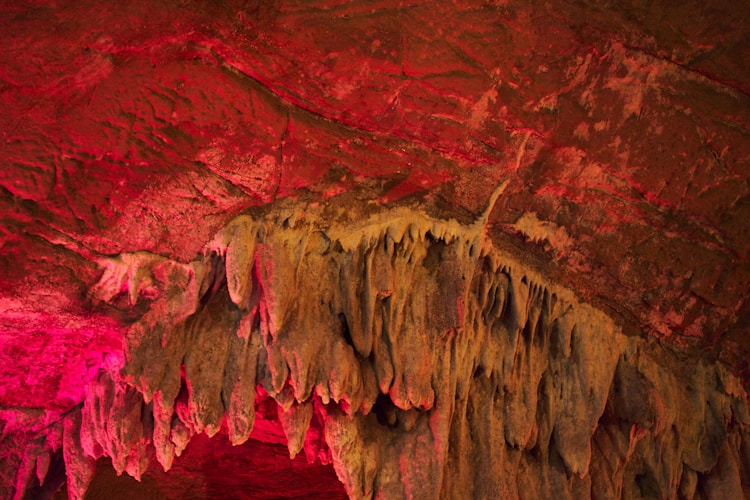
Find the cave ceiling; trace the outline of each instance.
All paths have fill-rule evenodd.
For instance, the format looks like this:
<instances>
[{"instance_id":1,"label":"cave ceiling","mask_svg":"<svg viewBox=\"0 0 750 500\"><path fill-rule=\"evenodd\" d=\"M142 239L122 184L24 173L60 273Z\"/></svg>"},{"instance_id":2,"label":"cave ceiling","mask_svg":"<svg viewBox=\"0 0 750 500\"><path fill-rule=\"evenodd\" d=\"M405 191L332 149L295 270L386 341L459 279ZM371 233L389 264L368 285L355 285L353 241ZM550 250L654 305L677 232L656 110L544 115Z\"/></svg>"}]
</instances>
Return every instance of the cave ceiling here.
<instances>
[{"instance_id":1,"label":"cave ceiling","mask_svg":"<svg viewBox=\"0 0 750 500\"><path fill-rule=\"evenodd\" d=\"M0 453L0 497L43 490L48 464L64 459L69 495L82 495L91 480L93 460L104 458L148 487L179 490L178 477L193 477L187 459L212 454L204 435L243 444L254 426L255 447L286 445L323 499L331 496L454 497L469 483L476 497L564 491L575 497L596 491L635 497L627 483L647 469L653 481L639 490L669 496L750 491L747 395L750 371L750 13L735 2L435 2L326 0L317 2L3 2L0 6ZM460 457L475 453L477 470L519 475L538 459L558 471L523 484L488 486ZM645 456L667 442L677 450L657 466ZM689 405L708 419L694 422L669 406ZM476 429L467 415L493 413L503 416ZM609 445L625 458L602 473ZM327 493L334 472L307 468L332 463L341 485ZM587 398L557 380L559 376L589 390ZM124 438L138 419L143 439ZM688 437L693 430L713 437L710 445ZM113 410L108 417L93 415L106 399ZM261 482L256 499L280 486ZM396 436L390 440L371 430L379 424ZM227 443L224 453L242 463L242 455ZM669 424L685 432L666 442ZM302 486L288 484L287 496L301 495ZM419 457L405 466L404 453Z\"/></svg>"}]
</instances>

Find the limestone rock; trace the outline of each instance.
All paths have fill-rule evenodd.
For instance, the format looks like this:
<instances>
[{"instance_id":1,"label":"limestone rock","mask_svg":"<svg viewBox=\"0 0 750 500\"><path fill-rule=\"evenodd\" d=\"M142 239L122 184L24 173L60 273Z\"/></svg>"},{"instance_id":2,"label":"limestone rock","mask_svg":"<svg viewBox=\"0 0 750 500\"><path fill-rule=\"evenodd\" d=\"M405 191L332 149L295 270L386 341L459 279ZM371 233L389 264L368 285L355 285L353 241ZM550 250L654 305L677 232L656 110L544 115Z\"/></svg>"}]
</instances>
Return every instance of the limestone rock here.
<instances>
[{"instance_id":1,"label":"limestone rock","mask_svg":"<svg viewBox=\"0 0 750 500\"><path fill-rule=\"evenodd\" d=\"M527 1L226 2L137 0L121 3L88 0L77 2L8 2L0 8L0 388L0 498L90 496L248 498L287 496L377 498L739 498L750 492L750 364L750 85L748 11L729 1L683 3Z\"/></svg>"}]
</instances>

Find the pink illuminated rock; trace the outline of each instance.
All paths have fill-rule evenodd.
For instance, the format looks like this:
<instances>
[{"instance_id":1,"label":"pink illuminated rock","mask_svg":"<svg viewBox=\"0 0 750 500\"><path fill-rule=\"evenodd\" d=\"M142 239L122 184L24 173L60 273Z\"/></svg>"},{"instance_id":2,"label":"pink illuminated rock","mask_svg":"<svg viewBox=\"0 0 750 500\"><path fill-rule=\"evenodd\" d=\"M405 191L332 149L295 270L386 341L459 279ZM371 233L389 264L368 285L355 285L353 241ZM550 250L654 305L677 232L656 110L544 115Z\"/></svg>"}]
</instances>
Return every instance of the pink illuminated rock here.
<instances>
[{"instance_id":1,"label":"pink illuminated rock","mask_svg":"<svg viewBox=\"0 0 750 500\"><path fill-rule=\"evenodd\" d=\"M750 378L750 84L748 14L731 2L687 2L678 6L548 2L276 2L129 2L124 5L88 0L81 2L18 2L0 7L0 490L1 498L62 494L112 498L113 491L146 498L250 498L351 496L355 498L736 497L750 492L748 390Z\"/></svg>"}]
</instances>

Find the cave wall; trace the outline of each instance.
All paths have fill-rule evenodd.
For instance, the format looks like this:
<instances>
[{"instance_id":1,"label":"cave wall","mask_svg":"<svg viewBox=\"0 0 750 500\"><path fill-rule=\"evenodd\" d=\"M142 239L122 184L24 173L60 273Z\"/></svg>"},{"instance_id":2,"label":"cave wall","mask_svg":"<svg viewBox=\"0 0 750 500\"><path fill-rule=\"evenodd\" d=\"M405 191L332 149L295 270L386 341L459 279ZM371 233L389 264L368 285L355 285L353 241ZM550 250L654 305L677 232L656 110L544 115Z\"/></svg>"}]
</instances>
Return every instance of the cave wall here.
<instances>
[{"instance_id":1,"label":"cave wall","mask_svg":"<svg viewBox=\"0 0 750 500\"><path fill-rule=\"evenodd\" d=\"M201 433L239 445L251 437L281 445L315 463L330 464L351 497L545 497L742 497L748 491L748 355L750 351L750 218L748 14L730 2L690 2L671 7L637 2L276 2L134 2L116 6L92 1L2 4L0 71L0 199L2 218L0 237L0 492L9 498L56 489L64 479L69 496L83 496L98 460L139 479L156 477L155 463L167 470Z\"/></svg>"}]
</instances>

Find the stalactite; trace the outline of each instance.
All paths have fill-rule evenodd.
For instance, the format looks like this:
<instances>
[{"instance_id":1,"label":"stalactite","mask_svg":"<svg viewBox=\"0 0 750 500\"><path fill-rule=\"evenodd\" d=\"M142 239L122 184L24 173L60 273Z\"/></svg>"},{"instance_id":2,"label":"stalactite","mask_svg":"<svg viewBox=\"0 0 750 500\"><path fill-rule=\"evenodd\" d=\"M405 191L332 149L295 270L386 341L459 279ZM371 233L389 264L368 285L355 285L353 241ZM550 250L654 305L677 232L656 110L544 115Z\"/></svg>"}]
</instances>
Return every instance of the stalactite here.
<instances>
[{"instance_id":1,"label":"stalactite","mask_svg":"<svg viewBox=\"0 0 750 500\"><path fill-rule=\"evenodd\" d=\"M90 386L83 407L66 418L63 447L71 497L83 494L95 457L110 456L117 471L138 477L145 470L149 446L166 471L196 433L217 434L224 417L232 444L244 443L252 431L259 393L274 399L292 458L303 450L310 461L330 458L349 495L354 498L559 497L695 497L746 492L749 417L747 395L738 381L721 365L690 361L656 344L623 334L613 320L492 244L483 234L483 221L468 226L402 208L367 216L331 214L332 207L309 207L303 215L284 208L264 214L243 215L228 224L193 262L182 264L142 253L112 258L95 292L104 301L148 304L148 310L130 330L125 367L120 371L103 371ZM41 453L22 466L24 477L45 467Z\"/></svg>"}]
</instances>

